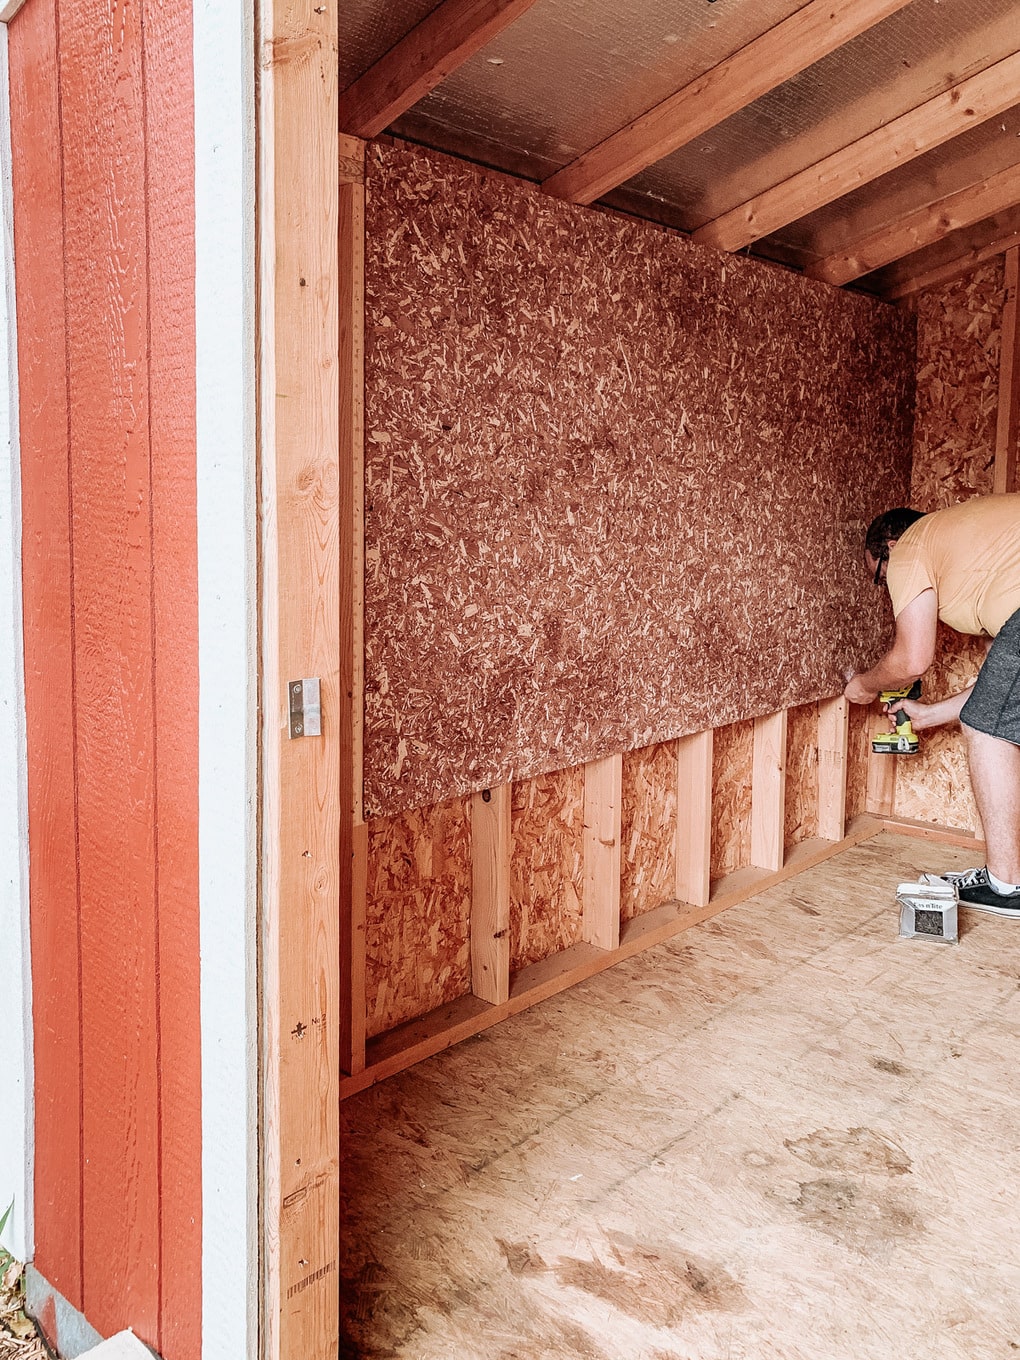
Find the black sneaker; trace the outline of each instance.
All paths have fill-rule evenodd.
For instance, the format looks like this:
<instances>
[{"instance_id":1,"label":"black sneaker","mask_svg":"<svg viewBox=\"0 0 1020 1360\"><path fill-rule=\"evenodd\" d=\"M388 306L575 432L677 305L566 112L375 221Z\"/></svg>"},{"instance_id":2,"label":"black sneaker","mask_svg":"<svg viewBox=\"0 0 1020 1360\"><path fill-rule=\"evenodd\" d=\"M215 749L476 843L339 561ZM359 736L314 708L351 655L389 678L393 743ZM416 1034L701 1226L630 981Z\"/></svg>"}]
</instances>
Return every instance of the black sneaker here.
<instances>
[{"instance_id":1,"label":"black sneaker","mask_svg":"<svg viewBox=\"0 0 1020 1360\"><path fill-rule=\"evenodd\" d=\"M946 873L940 876L955 886L961 904L1002 916L1020 918L1020 891L1004 894L1000 893L992 886L985 866L967 871Z\"/></svg>"}]
</instances>

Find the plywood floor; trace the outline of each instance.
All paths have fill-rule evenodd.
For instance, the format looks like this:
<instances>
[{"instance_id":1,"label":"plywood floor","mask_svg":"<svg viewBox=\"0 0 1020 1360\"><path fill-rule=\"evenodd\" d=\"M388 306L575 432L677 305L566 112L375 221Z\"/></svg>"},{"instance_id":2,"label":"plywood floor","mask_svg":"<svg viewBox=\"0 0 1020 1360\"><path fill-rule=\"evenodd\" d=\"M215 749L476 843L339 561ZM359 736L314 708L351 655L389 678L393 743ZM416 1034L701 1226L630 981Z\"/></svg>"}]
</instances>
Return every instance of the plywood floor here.
<instances>
[{"instance_id":1,"label":"plywood floor","mask_svg":"<svg viewBox=\"0 0 1020 1360\"><path fill-rule=\"evenodd\" d=\"M1020 1354L1020 1041L1020 925L965 912L956 947L896 939L895 883L923 868L967 867L966 852L884 835L345 1103L345 1356L446 1360L996 1360Z\"/></svg>"}]
</instances>

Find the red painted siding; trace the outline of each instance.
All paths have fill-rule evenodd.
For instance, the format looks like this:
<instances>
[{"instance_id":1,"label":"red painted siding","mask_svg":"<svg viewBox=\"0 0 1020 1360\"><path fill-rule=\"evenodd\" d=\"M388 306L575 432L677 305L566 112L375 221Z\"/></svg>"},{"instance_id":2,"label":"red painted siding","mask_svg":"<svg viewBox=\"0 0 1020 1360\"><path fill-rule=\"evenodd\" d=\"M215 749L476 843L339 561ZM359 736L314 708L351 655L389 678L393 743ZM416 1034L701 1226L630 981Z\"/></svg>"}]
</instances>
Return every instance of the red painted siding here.
<instances>
[{"instance_id":1,"label":"red painted siding","mask_svg":"<svg viewBox=\"0 0 1020 1360\"><path fill-rule=\"evenodd\" d=\"M10 26L16 253L23 454L26 643L37 1105L37 1266L105 1334L129 1325L170 1360L200 1356L200 1071L197 878L197 604L195 526L193 163L190 9L184 1L30 0Z\"/></svg>"}]
</instances>

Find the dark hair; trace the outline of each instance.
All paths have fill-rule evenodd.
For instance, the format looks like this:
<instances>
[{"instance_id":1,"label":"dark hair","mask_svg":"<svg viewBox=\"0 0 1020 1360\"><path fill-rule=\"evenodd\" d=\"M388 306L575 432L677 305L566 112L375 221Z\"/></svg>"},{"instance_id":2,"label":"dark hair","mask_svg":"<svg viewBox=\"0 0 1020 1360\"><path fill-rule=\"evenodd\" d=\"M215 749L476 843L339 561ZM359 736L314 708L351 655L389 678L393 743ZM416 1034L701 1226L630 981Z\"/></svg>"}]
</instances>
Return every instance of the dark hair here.
<instances>
[{"instance_id":1,"label":"dark hair","mask_svg":"<svg viewBox=\"0 0 1020 1360\"><path fill-rule=\"evenodd\" d=\"M923 517L924 513L907 507L900 507L888 511L874 519L867 530L865 545L866 551L874 558L880 561L888 557L890 541L898 539L913 523Z\"/></svg>"}]
</instances>

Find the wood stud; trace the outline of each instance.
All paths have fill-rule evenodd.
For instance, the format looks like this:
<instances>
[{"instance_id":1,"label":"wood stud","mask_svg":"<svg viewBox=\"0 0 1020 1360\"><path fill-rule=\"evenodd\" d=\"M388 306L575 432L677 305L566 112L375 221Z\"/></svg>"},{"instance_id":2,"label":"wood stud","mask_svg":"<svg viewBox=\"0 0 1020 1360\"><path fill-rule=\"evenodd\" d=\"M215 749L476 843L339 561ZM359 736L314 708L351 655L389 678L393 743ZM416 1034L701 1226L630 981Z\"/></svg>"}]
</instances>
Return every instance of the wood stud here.
<instances>
[{"instance_id":1,"label":"wood stud","mask_svg":"<svg viewBox=\"0 0 1020 1360\"><path fill-rule=\"evenodd\" d=\"M710 897L710 883L713 733L709 730L679 739L677 760L676 898L700 907L707 905Z\"/></svg>"},{"instance_id":2,"label":"wood stud","mask_svg":"<svg viewBox=\"0 0 1020 1360\"><path fill-rule=\"evenodd\" d=\"M471 797L472 879L471 936L471 965L472 991L475 996L491 1004L505 1003L509 995L510 919L511 785L505 785Z\"/></svg>"},{"instance_id":3,"label":"wood stud","mask_svg":"<svg viewBox=\"0 0 1020 1360\"><path fill-rule=\"evenodd\" d=\"M585 772L583 937L587 943L603 949L615 949L620 943L620 921L621 822L622 806L622 755L615 755L586 765Z\"/></svg>"},{"instance_id":4,"label":"wood stud","mask_svg":"<svg viewBox=\"0 0 1020 1360\"><path fill-rule=\"evenodd\" d=\"M784 826L787 716L784 711L761 718L755 721L752 785L752 801L751 862L753 867L775 872L782 868L784 855Z\"/></svg>"},{"instance_id":5,"label":"wood stud","mask_svg":"<svg viewBox=\"0 0 1020 1360\"><path fill-rule=\"evenodd\" d=\"M818 720L818 834L823 840L838 841L842 839L845 829L849 710L849 703L843 696L820 702Z\"/></svg>"}]
</instances>

